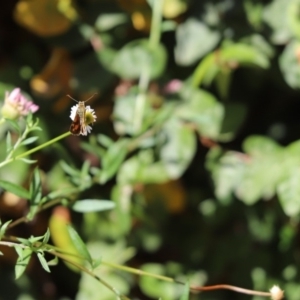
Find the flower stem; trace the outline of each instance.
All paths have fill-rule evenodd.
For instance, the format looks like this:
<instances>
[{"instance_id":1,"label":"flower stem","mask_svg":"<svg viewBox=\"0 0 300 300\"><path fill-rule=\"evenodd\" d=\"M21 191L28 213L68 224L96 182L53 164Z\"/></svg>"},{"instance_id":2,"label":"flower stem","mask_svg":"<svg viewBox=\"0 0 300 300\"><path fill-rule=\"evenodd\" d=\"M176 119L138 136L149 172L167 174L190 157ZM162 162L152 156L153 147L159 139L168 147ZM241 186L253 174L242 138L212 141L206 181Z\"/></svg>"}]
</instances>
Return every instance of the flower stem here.
<instances>
[{"instance_id":1,"label":"flower stem","mask_svg":"<svg viewBox=\"0 0 300 300\"><path fill-rule=\"evenodd\" d=\"M162 10L163 6L164 0L154 0L153 3L153 10L151 23L151 27L149 40L150 46L154 48L159 44L161 33Z\"/></svg>"},{"instance_id":2,"label":"flower stem","mask_svg":"<svg viewBox=\"0 0 300 300\"><path fill-rule=\"evenodd\" d=\"M53 139L38 146L23 153L11 158L10 157L1 163L0 162L0 167L2 167L7 164L15 160L17 160L27 156L50 145L55 143L60 140L72 134L69 131Z\"/></svg>"},{"instance_id":3,"label":"flower stem","mask_svg":"<svg viewBox=\"0 0 300 300\"><path fill-rule=\"evenodd\" d=\"M50 145L55 143L60 140L72 134L69 131L53 139L38 146L21 154L16 156L14 159L19 159L29 155L33 153Z\"/></svg>"}]
</instances>

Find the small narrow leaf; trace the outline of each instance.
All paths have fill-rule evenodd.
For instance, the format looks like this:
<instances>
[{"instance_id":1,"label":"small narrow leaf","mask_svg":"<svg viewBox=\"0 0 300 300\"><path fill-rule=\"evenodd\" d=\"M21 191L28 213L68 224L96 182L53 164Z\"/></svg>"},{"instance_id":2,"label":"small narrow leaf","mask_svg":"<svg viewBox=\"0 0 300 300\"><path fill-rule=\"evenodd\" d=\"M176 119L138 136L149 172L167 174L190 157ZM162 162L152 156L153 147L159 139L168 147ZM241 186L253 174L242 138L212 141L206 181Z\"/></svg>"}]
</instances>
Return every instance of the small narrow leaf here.
<instances>
[{"instance_id":1,"label":"small narrow leaf","mask_svg":"<svg viewBox=\"0 0 300 300\"><path fill-rule=\"evenodd\" d=\"M99 211L111 210L111 209L115 208L115 203L109 200L103 200L89 199L86 199L82 200L78 200L72 207L72 208L74 211L83 213Z\"/></svg>"},{"instance_id":2,"label":"small narrow leaf","mask_svg":"<svg viewBox=\"0 0 300 300\"><path fill-rule=\"evenodd\" d=\"M102 257L98 258L100 259L93 260L93 264L92 265L94 271L98 266L100 266L102 263Z\"/></svg>"},{"instance_id":3,"label":"small narrow leaf","mask_svg":"<svg viewBox=\"0 0 300 300\"><path fill-rule=\"evenodd\" d=\"M9 153L12 149L11 135L10 132L8 132L6 138L6 153Z\"/></svg>"},{"instance_id":4,"label":"small narrow leaf","mask_svg":"<svg viewBox=\"0 0 300 300\"><path fill-rule=\"evenodd\" d=\"M90 253L89 253L85 244L80 237L76 231L71 226L67 226L68 231L71 239L74 245L74 246L82 257L88 261L92 266L92 259Z\"/></svg>"},{"instance_id":5,"label":"small narrow leaf","mask_svg":"<svg viewBox=\"0 0 300 300\"><path fill-rule=\"evenodd\" d=\"M20 278L25 271L28 264L30 260L32 254L32 250L30 248L22 249L18 246L15 247L15 248L19 256L17 260L17 262L15 266L15 277L16 279Z\"/></svg>"},{"instance_id":6,"label":"small narrow leaf","mask_svg":"<svg viewBox=\"0 0 300 300\"><path fill-rule=\"evenodd\" d=\"M105 147L108 148L115 142L111 139L111 138L107 136L102 134L98 134L97 136L97 140L99 143L100 144Z\"/></svg>"},{"instance_id":7,"label":"small narrow leaf","mask_svg":"<svg viewBox=\"0 0 300 300\"><path fill-rule=\"evenodd\" d=\"M43 243L46 243L44 244L48 243L48 242L50 238L50 231L48 227L47 230L45 234L44 235L43 239Z\"/></svg>"},{"instance_id":8,"label":"small narrow leaf","mask_svg":"<svg viewBox=\"0 0 300 300\"><path fill-rule=\"evenodd\" d=\"M48 266L56 266L57 265L59 261L57 256L53 256L55 257L51 260L47 262Z\"/></svg>"},{"instance_id":9,"label":"small narrow leaf","mask_svg":"<svg viewBox=\"0 0 300 300\"><path fill-rule=\"evenodd\" d=\"M32 164L37 162L37 160L33 160L25 158L22 158L18 159L28 164Z\"/></svg>"},{"instance_id":10,"label":"small narrow leaf","mask_svg":"<svg viewBox=\"0 0 300 300\"><path fill-rule=\"evenodd\" d=\"M28 138L23 141L22 141L20 145L27 145L32 143L38 139L38 137L37 136L33 136L33 137Z\"/></svg>"},{"instance_id":11,"label":"small narrow leaf","mask_svg":"<svg viewBox=\"0 0 300 300\"><path fill-rule=\"evenodd\" d=\"M1 180L0 181L0 187L1 187L5 190L10 192L22 198L29 199L30 197L29 192L25 189L22 187L18 185L7 181Z\"/></svg>"},{"instance_id":12,"label":"small narrow leaf","mask_svg":"<svg viewBox=\"0 0 300 300\"><path fill-rule=\"evenodd\" d=\"M15 121L10 119L5 119L6 121L10 123L10 124L15 130L15 132L16 130L19 135L21 132L19 124Z\"/></svg>"},{"instance_id":13,"label":"small narrow leaf","mask_svg":"<svg viewBox=\"0 0 300 300\"><path fill-rule=\"evenodd\" d=\"M37 255L40 262L44 270L50 273L50 270L47 262L43 254L39 252L38 251Z\"/></svg>"},{"instance_id":14,"label":"small narrow leaf","mask_svg":"<svg viewBox=\"0 0 300 300\"><path fill-rule=\"evenodd\" d=\"M12 221L13 220L10 220L6 222L1 226L0 231L0 240L1 240L5 233L8 226Z\"/></svg>"}]
</instances>

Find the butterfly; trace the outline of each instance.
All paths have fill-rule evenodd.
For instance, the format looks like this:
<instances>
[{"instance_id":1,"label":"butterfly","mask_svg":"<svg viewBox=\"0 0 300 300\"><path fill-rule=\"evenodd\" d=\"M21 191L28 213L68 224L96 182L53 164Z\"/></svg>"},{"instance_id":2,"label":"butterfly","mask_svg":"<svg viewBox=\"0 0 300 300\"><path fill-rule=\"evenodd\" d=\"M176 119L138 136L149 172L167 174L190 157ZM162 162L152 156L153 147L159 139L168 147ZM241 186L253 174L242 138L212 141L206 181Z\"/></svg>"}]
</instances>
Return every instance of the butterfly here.
<instances>
[{"instance_id":1,"label":"butterfly","mask_svg":"<svg viewBox=\"0 0 300 300\"><path fill-rule=\"evenodd\" d=\"M72 122L70 126L70 132L74 135L87 135L88 131L88 129L87 131L88 126L86 123L86 111L85 102L86 102L92 98L95 94L92 96L84 101L78 101L73 98L69 95L66 95L73 100L78 103L76 112Z\"/></svg>"}]
</instances>

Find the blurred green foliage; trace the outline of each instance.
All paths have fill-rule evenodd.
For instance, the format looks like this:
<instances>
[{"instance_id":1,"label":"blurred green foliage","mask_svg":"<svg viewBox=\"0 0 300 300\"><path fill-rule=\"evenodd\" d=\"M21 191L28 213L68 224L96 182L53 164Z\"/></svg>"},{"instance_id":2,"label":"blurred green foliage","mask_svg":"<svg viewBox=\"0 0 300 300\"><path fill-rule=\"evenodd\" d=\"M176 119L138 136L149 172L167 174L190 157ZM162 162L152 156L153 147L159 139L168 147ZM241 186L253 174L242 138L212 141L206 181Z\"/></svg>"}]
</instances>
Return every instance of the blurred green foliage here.
<instances>
[{"instance_id":1,"label":"blurred green foliage","mask_svg":"<svg viewBox=\"0 0 300 300\"><path fill-rule=\"evenodd\" d=\"M247 299L252 297L221 290L188 295L187 284L194 286L230 284L245 288L267 291L275 284L281 286L288 300L299 300L299 283L300 159L300 93L300 34L300 0L126 0L78 0L73 2L48 0L55 10L44 7L41 1L38 8L29 5L26 13L20 14L24 1L14 1L14 6L6 4L0 13L1 36L0 95L19 86L41 107L33 117L39 119L42 132L30 133L17 148L13 158L66 132L70 123L68 107L73 105L65 95L70 94L82 101L87 94L97 92L99 96L85 104L95 109L98 118L90 137L68 137L62 142L52 145L32 154L32 161L25 158L1 166L26 126L8 121L0 125L0 186L1 192L0 217L4 224L0 233L3 237L9 221L26 217L26 222L8 231L9 235L20 237L29 244L37 240L47 244L49 223L52 240L57 246L77 252L93 266L96 258L95 274L121 293L132 299ZM3 253L0 271L2 299L115 299L116 295L85 273L77 274L61 263L48 269L48 256L41 249L15 247L18 255L16 274L24 276L16 281L11 276L16 256L0 247ZM180 285L151 277L133 275L131 271L104 263L108 261L179 280L187 285ZM43 214L50 202L74 209L66 218L76 229L66 229L55 211ZM75 246L64 245L68 231ZM12 194L19 199L18 205L12 206ZM58 13L62 17L51 27ZM38 260L30 259L34 252ZM29 18L37 14L43 18ZM264 299L254 295L253 300Z\"/></svg>"}]
</instances>

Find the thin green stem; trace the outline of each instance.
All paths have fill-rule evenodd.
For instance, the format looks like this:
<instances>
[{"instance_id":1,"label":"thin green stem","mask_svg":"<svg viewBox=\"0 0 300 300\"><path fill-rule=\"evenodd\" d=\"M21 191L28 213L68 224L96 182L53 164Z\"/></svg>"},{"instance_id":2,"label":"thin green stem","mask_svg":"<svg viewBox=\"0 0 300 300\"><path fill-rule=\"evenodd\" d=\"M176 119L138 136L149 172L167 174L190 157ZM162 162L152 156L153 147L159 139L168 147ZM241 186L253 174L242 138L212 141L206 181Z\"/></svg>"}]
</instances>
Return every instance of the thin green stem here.
<instances>
[{"instance_id":1,"label":"thin green stem","mask_svg":"<svg viewBox=\"0 0 300 300\"><path fill-rule=\"evenodd\" d=\"M139 81L139 93L136 98L136 103L134 116L133 127L135 133L139 133L141 130L145 112L147 98L146 100L146 93L149 85L150 79L150 70L148 65L142 72ZM149 44L151 49L155 49L159 45L161 34L162 9L164 0L154 0L150 34L149 39Z\"/></svg>"},{"instance_id":2,"label":"thin green stem","mask_svg":"<svg viewBox=\"0 0 300 300\"><path fill-rule=\"evenodd\" d=\"M168 282L174 282L176 281L172 278L165 276L155 274L143 271L142 270L129 267L116 264L110 262L102 261L102 264L110 267L130 273L136 274L140 276L146 276L154 278Z\"/></svg>"},{"instance_id":3,"label":"thin green stem","mask_svg":"<svg viewBox=\"0 0 300 300\"><path fill-rule=\"evenodd\" d=\"M161 33L162 12L164 1L164 0L154 0L153 3L153 10L151 23L151 27L149 41L151 47L154 48L159 44Z\"/></svg>"},{"instance_id":4,"label":"thin green stem","mask_svg":"<svg viewBox=\"0 0 300 300\"><path fill-rule=\"evenodd\" d=\"M110 290L118 297L121 299L127 300L131 300L129 298L124 295L123 295L113 287L101 278L83 266L74 262L64 255L58 252L54 251L47 251L51 254L56 256L73 265L79 269L80 270L88 274L93 277L98 281L100 282L106 287Z\"/></svg>"},{"instance_id":5,"label":"thin green stem","mask_svg":"<svg viewBox=\"0 0 300 300\"><path fill-rule=\"evenodd\" d=\"M38 146L25 152L14 157L10 157L1 163L0 164L0 168L7 164L12 162L12 161L20 159L27 156L44 148L72 134L69 132L67 132L53 139ZM22 140L21 138L16 144L19 142L19 144ZM14 149L16 146L15 144ZM25 131L24 132L25 134Z\"/></svg>"},{"instance_id":6,"label":"thin green stem","mask_svg":"<svg viewBox=\"0 0 300 300\"><path fill-rule=\"evenodd\" d=\"M53 139L38 146L21 154L16 156L14 159L19 159L29 155L33 153L50 145L55 143L60 140L66 137L71 135L71 133L69 131Z\"/></svg>"}]
</instances>

